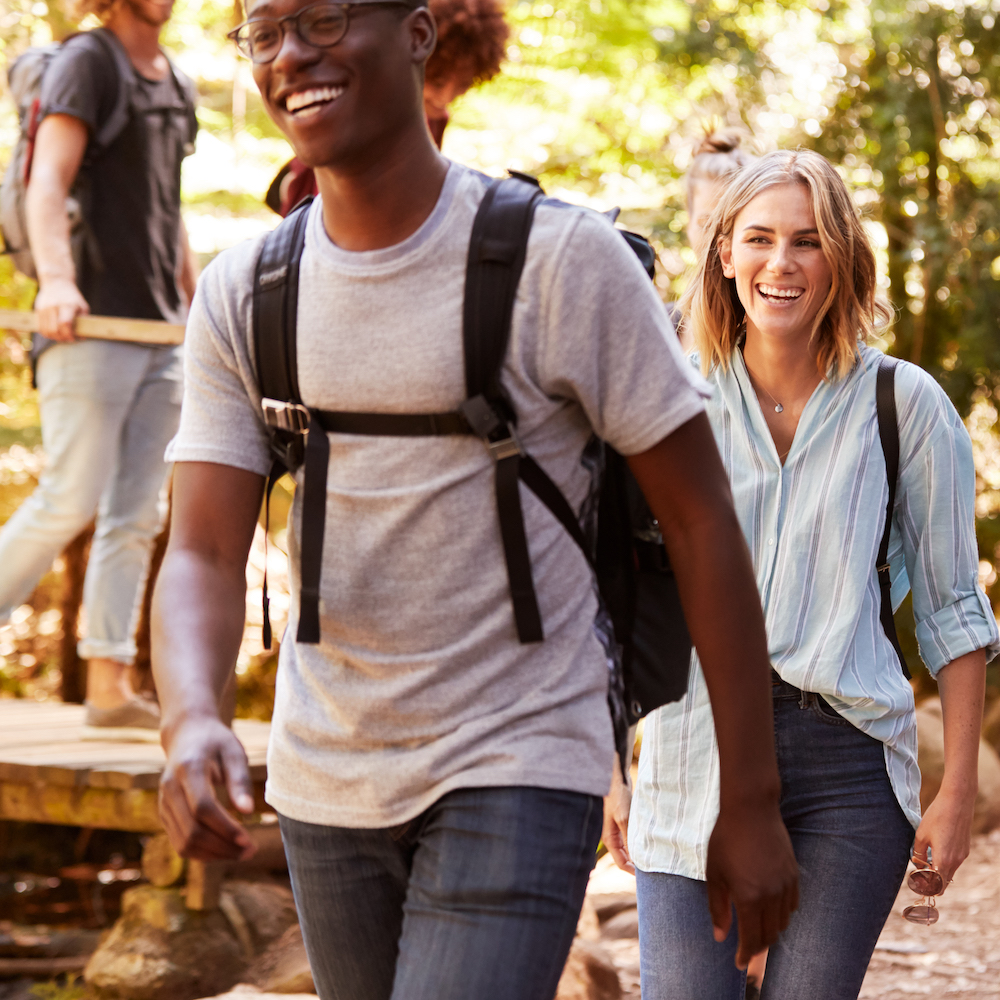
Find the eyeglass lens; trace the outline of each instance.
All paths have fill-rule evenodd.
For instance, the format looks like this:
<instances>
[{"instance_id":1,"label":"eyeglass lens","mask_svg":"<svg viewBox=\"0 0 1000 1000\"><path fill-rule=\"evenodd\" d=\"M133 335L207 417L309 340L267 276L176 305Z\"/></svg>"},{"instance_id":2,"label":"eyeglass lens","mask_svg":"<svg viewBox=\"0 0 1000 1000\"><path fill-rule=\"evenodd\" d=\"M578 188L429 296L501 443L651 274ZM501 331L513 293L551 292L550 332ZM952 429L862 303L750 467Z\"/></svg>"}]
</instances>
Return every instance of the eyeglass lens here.
<instances>
[{"instance_id":1,"label":"eyeglass lens","mask_svg":"<svg viewBox=\"0 0 1000 1000\"><path fill-rule=\"evenodd\" d=\"M940 873L932 869L921 869L910 873L907 880L908 887L914 892L923 896L935 896L941 894L944 888L944 882Z\"/></svg>"},{"instance_id":2,"label":"eyeglass lens","mask_svg":"<svg viewBox=\"0 0 1000 1000\"><path fill-rule=\"evenodd\" d=\"M929 902L911 905L907 907L903 910L903 916L908 921L925 925L931 925L937 922L939 918L939 913L932 899Z\"/></svg>"},{"instance_id":3,"label":"eyeglass lens","mask_svg":"<svg viewBox=\"0 0 1000 1000\"><path fill-rule=\"evenodd\" d=\"M344 37L348 26L348 15L343 5L330 3L321 3L307 7L291 18L281 20L291 20L300 39L307 44L320 48L334 46ZM280 51L283 39L283 24L277 20L261 19L252 21L242 26L237 33L235 39L240 50L255 63L260 64L272 61Z\"/></svg>"}]
</instances>

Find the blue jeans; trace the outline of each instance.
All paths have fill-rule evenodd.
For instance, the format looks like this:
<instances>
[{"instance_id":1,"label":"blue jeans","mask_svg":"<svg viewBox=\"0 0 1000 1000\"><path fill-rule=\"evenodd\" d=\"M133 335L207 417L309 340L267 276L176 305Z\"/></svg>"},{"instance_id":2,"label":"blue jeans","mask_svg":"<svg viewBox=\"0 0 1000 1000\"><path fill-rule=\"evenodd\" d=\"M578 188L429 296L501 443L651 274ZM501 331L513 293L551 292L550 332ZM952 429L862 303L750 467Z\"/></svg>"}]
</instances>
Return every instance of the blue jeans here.
<instances>
[{"instance_id":1,"label":"blue jeans","mask_svg":"<svg viewBox=\"0 0 1000 1000\"><path fill-rule=\"evenodd\" d=\"M317 991L324 1000L552 1000L573 938L601 831L602 803L599 798L571 792L526 787L460 789L447 794L414 820L392 829L351 829L316 825L279 817L295 898Z\"/></svg>"},{"instance_id":2,"label":"blue jeans","mask_svg":"<svg viewBox=\"0 0 1000 1000\"><path fill-rule=\"evenodd\" d=\"M93 340L51 346L38 360L36 376L46 464L37 488L0 530L0 626L25 600L65 546L98 515L85 582L84 599L86 634L79 644L80 657L105 657L131 663L136 653L134 637L152 543L166 513L163 491L168 469L163 460L165 448L177 429L182 391L182 358L180 349Z\"/></svg>"},{"instance_id":3,"label":"blue jeans","mask_svg":"<svg viewBox=\"0 0 1000 1000\"><path fill-rule=\"evenodd\" d=\"M769 950L761 1000L856 1000L873 951L903 880L914 834L893 793L886 773L883 746L841 717L820 697L779 681L773 684L776 746L782 785L781 809L800 869L800 905L777 944ZM638 872L637 883L640 931L641 988L644 1000L742 1000L745 978L734 966L737 939L735 930L719 945L713 939L704 883L670 874Z\"/></svg>"}]
</instances>

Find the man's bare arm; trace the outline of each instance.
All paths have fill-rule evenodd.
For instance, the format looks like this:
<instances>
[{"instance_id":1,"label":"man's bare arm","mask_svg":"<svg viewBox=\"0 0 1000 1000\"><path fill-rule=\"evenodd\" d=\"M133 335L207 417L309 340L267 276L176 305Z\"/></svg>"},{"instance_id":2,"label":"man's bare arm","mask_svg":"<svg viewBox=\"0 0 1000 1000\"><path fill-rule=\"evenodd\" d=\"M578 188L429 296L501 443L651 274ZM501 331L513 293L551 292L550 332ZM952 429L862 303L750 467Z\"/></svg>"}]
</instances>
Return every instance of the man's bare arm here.
<instances>
[{"instance_id":1,"label":"man's bare arm","mask_svg":"<svg viewBox=\"0 0 1000 1000\"><path fill-rule=\"evenodd\" d=\"M75 340L73 325L76 315L90 311L76 284L77 278L70 245L70 222L67 214L66 201L82 162L88 140L88 128L81 120L68 115L54 114L43 119L37 133L25 206L29 240L39 280L39 291L35 304L41 334L52 339L67 342Z\"/></svg>"},{"instance_id":2,"label":"man's bare arm","mask_svg":"<svg viewBox=\"0 0 1000 1000\"><path fill-rule=\"evenodd\" d=\"M261 503L263 477L246 471L213 463L178 463L174 468L171 535L154 594L152 621L152 665L163 712L161 736L168 757L160 788L160 808L165 827L177 851L199 860L223 860L253 853L243 828L221 806L214 787L223 784L233 805L245 814L253 810L253 793L245 753L222 716L222 697L233 675L245 620L245 566Z\"/></svg>"},{"instance_id":3,"label":"man's bare arm","mask_svg":"<svg viewBox=\"0 0 1000 1000\"><path fill-rule=\"evenodd\" d=\"M199 271L198 261L190 246L189 239L183 217L179 221L179 229L178 233L179 245L177 283L185 302L185 306L190 307L195 293Z\"/></svg>"},{"instance_id":4,"label":"man's bare arm","mask_svg":"<svg viewBox=\"0 0 1000 1000\"><path fill-rule=\"evenodd\" d=\"M729 931L731 904L736 907L740 936L737 963L743 967L752 955L775 942L797 904L797 869L791 845L779 812L780 783L774 745L768 650L762 612L750 556L733 505L729 485L706 415L695 417L648 451L628 460L660 526L677 580L691 636L699 655L711 700L720 753L721 787L720 814L710 842L707 875L710 906L718 938Z\"/></svg>"}]
</instances>

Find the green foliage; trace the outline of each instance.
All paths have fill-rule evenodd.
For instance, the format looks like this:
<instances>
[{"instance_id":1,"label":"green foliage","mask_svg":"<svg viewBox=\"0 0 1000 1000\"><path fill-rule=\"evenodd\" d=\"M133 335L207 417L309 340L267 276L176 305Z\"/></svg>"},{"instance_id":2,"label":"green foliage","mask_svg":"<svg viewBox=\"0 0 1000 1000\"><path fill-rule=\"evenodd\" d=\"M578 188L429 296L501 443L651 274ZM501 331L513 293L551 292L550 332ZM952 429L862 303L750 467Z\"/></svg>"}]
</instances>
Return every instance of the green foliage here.
<instances>
[{"instance_id":1,"label":"green foliage","mask_svg":"<svg viewBox=\"0 0 1000 1000\"><path fill-rule=\"evenodd\" d=\"M68 974L63 981L57 980L34 984L29 991L30 996L43 1000L87 1000L91 995L81 977L79 979L73 974Z\"/></svg>"},{"instance_id":2,"label":"green foliage","mask_svg":"<svg viewBox=\"0 0 1000 1000\"><path fill-rule=\"evenodd\" d=\"M921 365L938 377L964 416L975 401L1000 390L1000 102L1000 33L995 28L995 16L986 4L931 4L909 0L882 0L873 12L867 37L857 38L846 58L853 68L816 148L839 164L853 180L871 191L873 214L884 225L888 239L889 293L897 311L894 352Z\"/></svg>"}]
</instances>

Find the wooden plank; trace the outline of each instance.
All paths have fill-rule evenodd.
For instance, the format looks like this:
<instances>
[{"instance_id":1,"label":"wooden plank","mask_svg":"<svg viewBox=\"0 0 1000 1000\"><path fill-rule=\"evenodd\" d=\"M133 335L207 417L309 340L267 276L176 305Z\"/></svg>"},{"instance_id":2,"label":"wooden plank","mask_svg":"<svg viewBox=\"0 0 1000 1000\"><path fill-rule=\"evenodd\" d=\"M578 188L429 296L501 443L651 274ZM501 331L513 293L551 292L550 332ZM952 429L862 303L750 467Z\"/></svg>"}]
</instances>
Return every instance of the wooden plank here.
<instances>
[{"instance_id":1,"label":"wooden plank","mask_svg":"<svg viewBox=\"0 0 1000 1000\"><path fill-rule=\"evenodd\" d=\"M83 971L91 955L80 955L80 956L24 958L0 958L0 977L35 977L39 976L48 977L63 973Z\"/></svg>"},{"instance_id":2,"label":"wooden plank","mask_svg":"<svg viewBox=\"0 0 1000 1000\"><path fill-rule=\"evenodd\" d=\"M75 322L74 331L78 337L85 338L170 345L183 343L185 326L160 321L113 317L80 315ZM0 328L25 333L37 332L38 325L35 313L27 311L0 309Z\"/></svg>"},{"instance_id":3,"label":"wooden plank","mask_svg":"<svg viewBox=\"0 0 1000 1000\"><path fill-rule=\"evenodd\" d=\"M134 789L122 790L87 787L83 788L10 782L0 782L0 819L4 819L152 833L159 832L162 828L157 808L157 792L152 789Z\"/></svg>"}]
</instances>

